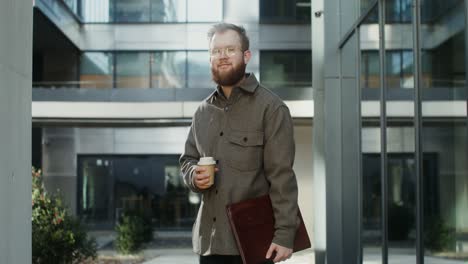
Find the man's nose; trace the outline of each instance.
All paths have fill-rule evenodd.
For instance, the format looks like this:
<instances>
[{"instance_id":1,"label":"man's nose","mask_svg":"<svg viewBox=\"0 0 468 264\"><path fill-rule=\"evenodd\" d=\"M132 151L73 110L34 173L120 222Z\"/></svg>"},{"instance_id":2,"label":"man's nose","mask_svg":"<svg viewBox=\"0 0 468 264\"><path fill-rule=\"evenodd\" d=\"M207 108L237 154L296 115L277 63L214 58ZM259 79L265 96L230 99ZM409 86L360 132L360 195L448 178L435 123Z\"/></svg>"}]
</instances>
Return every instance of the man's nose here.
<instances>
[{"instance_id":1,"label":"man's nose","mask_svg":"<svg viewBox=\"0 0 468 264\"><path fill-rule=\"evenodd\" d=\"M222 51L221 49L220 58L228 58L227 54L227 50L226 49L223 49Z\"/></svg>"}]
</instances>

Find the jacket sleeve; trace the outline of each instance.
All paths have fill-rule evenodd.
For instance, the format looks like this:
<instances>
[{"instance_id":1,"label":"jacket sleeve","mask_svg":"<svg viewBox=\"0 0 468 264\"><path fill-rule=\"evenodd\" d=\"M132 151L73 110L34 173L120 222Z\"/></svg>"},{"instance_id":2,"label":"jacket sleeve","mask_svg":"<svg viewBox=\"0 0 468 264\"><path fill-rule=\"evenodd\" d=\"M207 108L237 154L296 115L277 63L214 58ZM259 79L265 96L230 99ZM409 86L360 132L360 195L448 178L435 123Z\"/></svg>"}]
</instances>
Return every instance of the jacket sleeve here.
<instances>
[{"instance_id":1,"label":"jacket sleeve","mask_svg":"<svg viewBox=\"0 0 468 264\"><path fill-rule=\"evenodd\" d=\"M189 131L185 145L184 153L180 156L179 162L181 166L181 170L184 182L189 189L195 192L200 192L203 191L195 186L194 181L195 168L200 157L199 153L196 146L194 132L194 125L195 121L193 121Z\"/></svg>"},{"instance_id":2,"label":"jacket sleeve","mask_svg":"<svg viewBox=\"0 0 468 264\"><path fill-rule=\"evenodd\" d=\"M298 191L296 177L292 167L294 162L295 152L295 148L292 119L288 108L283 104L271 112L266 115L264 127L265 136L264 155L264 165L265 175L270 185L269 195L271 200L275 218L275 230L274 237L272 242L288 248L293 248L294 240L296 231L298 206L297 201Z\"/></svg>"}]
</instances>

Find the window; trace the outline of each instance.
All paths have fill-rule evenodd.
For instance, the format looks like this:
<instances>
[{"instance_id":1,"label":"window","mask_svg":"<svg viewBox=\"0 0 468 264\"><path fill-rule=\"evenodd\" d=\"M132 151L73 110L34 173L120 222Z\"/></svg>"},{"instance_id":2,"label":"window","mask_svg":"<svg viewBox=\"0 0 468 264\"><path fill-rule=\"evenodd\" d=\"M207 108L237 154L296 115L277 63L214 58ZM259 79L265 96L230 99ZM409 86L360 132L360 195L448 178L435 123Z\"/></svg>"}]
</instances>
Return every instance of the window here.
<instances>
[{"instance_id":1,"label":"window","mask_svg":"<svg viewBox=\"0 0 468 264\"><path fill-rule=\"evenodd\" d=\"M161 230L190 230L195 220L200 201L200 196L190 191L183 182L178 161L179 155L151 155L113 156L78 156L78 214L84 222L91 227L98 228L112 228L118 219L124 212L137 211L150 218L154 228Z\"/></svg>"},{"instance_id":2,"label":"window","mask_svg":"<svg viewBox=\"0 0 468 264\"><path fill-rule=\"evenodd\" d=\"M86 52L81 55L80 64L80 88L113 88L113 54L109 52Z\"/></svg>"},{"instance_id":3,"label":"window","mask_svg":"<svg viewBox=\"0 0 468 264\"><path fill-rule=\"evenodd\" d=\"M187 18L188 22L218 22L222 21L223 7L223 0L198 0L194 1L192 0L188 0L187 5L188 3L188 11Z\"/></svg>"},{"instance_id":4,"label":"window","mask_svg":"<svg viewBox=\"0 0 468 264\"><path fill-rule=\"evenodd\" d=\"M311 24L311 0L260 0L260 23L286 23Z\"/></svg>"},{"instance_id":5,"label":"window","mask_svg":"<svg viewBox=\"0 0 468 264\"><path fill-rule=\"evenodd\" d=\"M411 24L412 20L412 6L413 2L410 0L394 0L390 1L386 1L386 9L385 14L386 24L393 23L404 23ZM378 13L373 11L363 24L374 24L378 23ZM365 12L370 6L373 1L369 0L361 0L361 13Z\"/></svg>"},{"instance_id":6,"label":"window","mask_svg":"<svg viewBox=\"0 0 468 264\"><path fill-rule=\"evenodd\" d=\"M187 15L186 17L187 3L185 0L151 0L151 21L154 22L166 23L169 22L182 22L186 21Z\"/></svg>"},{"instance_id":7,"label":"window","mask_svg":"<svg viewBox=\"0 0 468 264\"><path fill-rule=\"evenodd\" d=\"M115 0L115 22L150 22L150 0Z\"/></svg>"},{"instance_id":8,"label":"window","mask_svg":"<svg viewBox=\"0 0 468 264\"><path fill-rule=\"evenodd\" d=\"M209 62L209 55L208 51L191 51L187 53L187 72L188 70L187 79L187 87L192 88L210 88L214 87L214 83L211 80L211 72Z\"/></svg>"},{"instance_id":9,"label":"window","mask_svg":"<svg viewBox=\"0 0 468 264\"><path fill-rule=\"evenodd\" d=\"M186 52L181 51L181 52L164 51L162 52L155 52L151 54L151 88L182 88L186 87Z\"/></svg>"},{"instance_id":10,"label":"window","mask_svg":"<svg viewBox=\"0 0 468 264\"><path fill-rule=\"evenodd\" d=\"M260 72L261 82L269 88L288 87L294 88L307 87L312 87L312 74L311 51L260 51Z\"/></svg>"},{"instance_id":11,"label":"window","mask_svg":"<svg viewBox=\"0 0 468 264\"><path fill-rule=\"evenodd\" d=\"M194 22L218 22L222 21L223 15L223 0L64 0L70 11L79 16L84 23L177 23Z\"/></svg>"},{"instance_id":12,"label":"window","mask_svg":"<svg viewBox=\"0 0 468 264\"><path fill-rule=\"evenodd\" d=\"M386 67L387 75L386 79L388 88L414 88L413 69L413 53L411 50L407 51L391 51L386 51L386 61L387 65Z\"/></svg>"},{"instance_id":13,"label":"window","mask_svg":"<svg viewBox=\"0 0 468 264\"><path fill-rule=\"evenodd\" d=\"M84 22L103 23L107 23L112 22L113 17L112 17L114 5L112 0L81 0L81 6L79 10L79 15Z\"/></svg>"},{"instance_id":14,"label":"window","mask_svg":"<svg viewBox=\"0 0 468 264\"><path fill-rule=\"evenodd\" d=\"M119 53L116 53L116 88L149 88L150 83L149 76L149 70L150 58L149 53L145 52L123 52Z\"/></svg>"},{"instance_id":15,"label":"window","mask_svg":"<svg viewBox=\"0 0 468 264\"><path fill-rule=\"evenodd\" d=\"M377 51L366 50L361 52L361 88L380 88L379 74L380 70L379 61L379 52Z\"/></svg>"}]
</instances>

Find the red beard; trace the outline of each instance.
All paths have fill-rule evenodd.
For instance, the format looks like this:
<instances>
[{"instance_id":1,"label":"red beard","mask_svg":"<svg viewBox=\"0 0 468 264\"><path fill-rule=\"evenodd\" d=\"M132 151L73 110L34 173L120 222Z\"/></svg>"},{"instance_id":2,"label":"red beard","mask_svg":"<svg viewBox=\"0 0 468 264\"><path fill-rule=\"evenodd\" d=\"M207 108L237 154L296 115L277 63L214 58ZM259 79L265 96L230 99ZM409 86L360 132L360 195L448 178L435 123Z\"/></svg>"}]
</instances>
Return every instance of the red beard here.
<instances>
[{"instance_id":1,"label":"red beard","mask_svg":"<svg viewBox=\"0 0 468 264\"><path fill-rule=\"evenodd\" d=\"M233 65L232 69L226 70L221 72L218 68L220 66L216 66L216 68L211 67L212 79L215 83L216 83L221 86L232 86L236 84L243 78L245 74L246 64L242 62L242 63L236 66L232 64L230 65Z\"/></svg>"}]
</instances>

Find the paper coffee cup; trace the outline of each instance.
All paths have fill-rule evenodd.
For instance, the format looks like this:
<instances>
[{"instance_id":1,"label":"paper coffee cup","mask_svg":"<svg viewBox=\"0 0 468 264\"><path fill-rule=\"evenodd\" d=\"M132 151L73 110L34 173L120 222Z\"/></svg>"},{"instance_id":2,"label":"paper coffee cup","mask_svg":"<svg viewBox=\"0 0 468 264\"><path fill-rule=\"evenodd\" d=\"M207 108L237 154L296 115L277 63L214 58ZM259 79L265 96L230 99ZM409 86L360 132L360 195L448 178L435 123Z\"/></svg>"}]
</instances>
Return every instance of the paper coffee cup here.
<instances>
[{"instance_id":1,"label":"paper coffee cup","mask_svg":"<svg viewBox=\"0 0 468 264\"><path fill-rule=\"evenodd\" d=\"M206 173L209 174L209 184L210 186L214 184L215 167L216 163L216 162L213 157L201 157L198 163L198 166L206 168Z\"/></svg>"}]
</instances>

